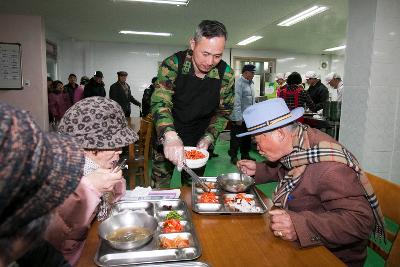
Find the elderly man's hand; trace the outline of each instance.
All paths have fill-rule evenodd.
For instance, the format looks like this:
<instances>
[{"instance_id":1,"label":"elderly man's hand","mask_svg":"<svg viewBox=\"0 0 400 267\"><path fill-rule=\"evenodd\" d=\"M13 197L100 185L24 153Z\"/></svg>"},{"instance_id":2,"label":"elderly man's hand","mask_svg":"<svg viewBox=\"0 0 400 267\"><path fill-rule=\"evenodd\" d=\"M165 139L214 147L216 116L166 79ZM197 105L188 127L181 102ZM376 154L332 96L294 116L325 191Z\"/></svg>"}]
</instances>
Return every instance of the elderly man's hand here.
<instances>
[{"instance_id":1,"label":"elderly man's hand","mask_svg":"<svg viewBox=\"0 0 400 267\"><path fill-rule=\"evenodd\" d=\"M255 175L256 169L256 162L251 160L241 160L237 162L237 167L245 174L249 176L251 176Z\"/></svg>"},{"instance_id":2,"label":"elderly man's hand","mask_svg":"<svg viewBox=\"0 0 400 267\"><path fill-rule=\"evenodd\" d=\"M295 241L298 239L297 234L294 227L291 219L289 215L285 210L281 209L277 209L269 211L270 219L270 227L274 234L276 236L288 241Z\"/></svg>"}]
</instances>

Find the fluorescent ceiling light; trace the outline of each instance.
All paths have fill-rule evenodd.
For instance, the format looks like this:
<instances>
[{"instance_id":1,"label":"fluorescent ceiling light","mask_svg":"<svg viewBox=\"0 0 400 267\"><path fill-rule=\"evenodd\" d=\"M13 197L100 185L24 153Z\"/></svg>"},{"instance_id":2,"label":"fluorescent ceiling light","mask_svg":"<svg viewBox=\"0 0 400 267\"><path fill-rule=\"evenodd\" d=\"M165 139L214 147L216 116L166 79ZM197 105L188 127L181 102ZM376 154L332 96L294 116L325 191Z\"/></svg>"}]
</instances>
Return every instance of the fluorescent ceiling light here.
<instances>
[{"instance_id":1,"label":"fluorescent ceiling light","mask_svg":"<svg viewBox=\"0 0 400 267\"><path fill-rule=\"evenodd\" d=\"M243 46L256 41L264 37L260 36L252 36L248 38L239 42L239 43L236 44L238 45Z\"/></svg>"},{"instance_id":2,"label":"fluorescent ceiling light","mask_svg":"<svg viewBox=\"0 0 400 267\"><path fill-rule=\"evenodd\" d=\"M277 24L279 26L290 26L302 21L315 15L325 11L329 8L325 6L320 6L316 5L293 16Z\"/></svg>"},{"instance_id":3,"label":"fluorescent ceiling light","mask_svg":"<svg viewBox=\"0 0 400 267\"><path fill-rule=\"evenodd\" d=\"M339 46L326 49L322 50L325 51L329 52L345 49L346 47L346 45L341 45L343 46Z\"/></svg>"},{"instance_id":4,"label":"fluorescent ceiling light","mask_svg":"<svg viewBox=\"0 0 400 267\"><path fill-rule=\"evenodd\" d=\"M189 1L190 0L112 0L115 2L139 2L152 3L163 4L180 5L188 5Z\"/></svg>"},{"instance_id":5,"label":"fluorescent ceiling light","mask_svg":"<svg viewBox=\"0 0 400 267\"><path fill-rule=\"evenodd\" d=\"M141 35L159 36L164 36L169 37L173 34L169 33L165 33L149 32L134 31L122 30L118 33L122 34L126 34Z\"/></svg>"},{"instance_id":6,"label":"fluorescent ceiling light","mask_svg":"<svg viewBox=\"0 0 400 267\"><path fill-rule=\"evenodd\" d=\"M277 62L282 62L280 63L290 61L292 60L295 60L295 58L293 57L289 57L287 58L283 58L277 59Z\"/></svg>"}]
</instances>

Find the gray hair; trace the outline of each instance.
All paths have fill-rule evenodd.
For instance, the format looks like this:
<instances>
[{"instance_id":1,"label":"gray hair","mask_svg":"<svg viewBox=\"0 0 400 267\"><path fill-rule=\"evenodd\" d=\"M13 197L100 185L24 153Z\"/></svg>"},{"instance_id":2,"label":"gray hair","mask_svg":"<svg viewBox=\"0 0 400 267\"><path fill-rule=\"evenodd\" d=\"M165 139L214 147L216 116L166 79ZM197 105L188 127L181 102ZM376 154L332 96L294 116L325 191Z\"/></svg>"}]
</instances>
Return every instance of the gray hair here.
<instances>
[{"instance_id":1,"label":"gray hair","mask_svg":"<svg viewBox=\"0 0 400 267\"><path fill-rule=\"evenodd\" d=\"M200 41L202 37L210 38L217 37L224 37L226 41L227 39L227 31L225 27L221 22L209 20L203 20L198 26L195 32L194 37L195 42L196 42Z\"/></svg>"}]
</instances>

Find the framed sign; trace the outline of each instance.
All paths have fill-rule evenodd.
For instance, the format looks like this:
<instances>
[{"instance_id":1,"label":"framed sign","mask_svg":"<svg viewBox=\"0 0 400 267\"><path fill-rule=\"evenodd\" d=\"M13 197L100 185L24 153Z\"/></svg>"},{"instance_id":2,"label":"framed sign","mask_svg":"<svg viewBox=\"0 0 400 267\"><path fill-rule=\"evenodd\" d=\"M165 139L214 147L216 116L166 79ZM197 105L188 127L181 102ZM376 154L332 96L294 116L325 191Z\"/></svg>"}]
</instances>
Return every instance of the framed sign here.
<instances>
[{"instance_id":1,"label":"framed sign","mask_svg":"<svg viewBox=\"0 0 400 267\"><path fill-rule=\"evenodd\" d=\"M23 89L22 71L21 54L21 44L17 43L4 43L0 42L0 90L14 90L19 89L19 90Z\"/></svg>"}]
</instances>

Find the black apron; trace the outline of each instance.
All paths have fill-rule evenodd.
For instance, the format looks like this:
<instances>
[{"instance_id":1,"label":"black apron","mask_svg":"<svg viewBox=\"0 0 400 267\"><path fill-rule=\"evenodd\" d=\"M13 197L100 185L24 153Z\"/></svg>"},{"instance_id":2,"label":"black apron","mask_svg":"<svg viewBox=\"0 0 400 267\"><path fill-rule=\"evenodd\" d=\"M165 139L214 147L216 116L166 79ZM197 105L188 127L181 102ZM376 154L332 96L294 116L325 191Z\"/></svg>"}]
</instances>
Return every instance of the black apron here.
<instances>
[{"instance_id":1,"label":"black apron","mask_svg":"<svg viewBox=\"0 0 400 267\"><path fill-rule=\"evenodd\" d=\"M182 68L186 55L187 51L181 51L177 53L178 61L178 75L175 82L175 92L172 99L173 105L172 113L174 120L175 129L182 140L185 146L196 146L198 141L204 134L209 125L211 119L215 114L219 106L220 98L220 91L222 79L227 65L223 60L217 65L220 79L214 79L206 76L202 79L193 74L182 74Z\"/></svg>"}]
</instances>

